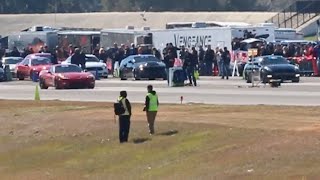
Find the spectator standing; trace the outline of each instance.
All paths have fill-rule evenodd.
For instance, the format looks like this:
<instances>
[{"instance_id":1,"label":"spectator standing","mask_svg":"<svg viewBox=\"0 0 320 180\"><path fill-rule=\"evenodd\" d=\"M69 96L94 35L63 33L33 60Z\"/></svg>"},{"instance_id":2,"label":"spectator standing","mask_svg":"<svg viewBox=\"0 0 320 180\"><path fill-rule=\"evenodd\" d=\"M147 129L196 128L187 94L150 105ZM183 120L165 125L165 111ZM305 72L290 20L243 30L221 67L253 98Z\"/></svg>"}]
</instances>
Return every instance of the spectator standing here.
<instances>
[{"instance_id":1,"label":"spectator standing","mask_svg":"<svg viewBox=\"0 0 320 180\"><path fill-rule=\"evenodd\" d=\"M13 47L13 49L11 53L10 52L10 56L15 57L21 57L21 55L17 48L18 47Z\"/></svg>"},{"instance_id":2,"label":"spectator standing","mask_svg":"<svg viewBox=\"0 0 320 180\"><path fill-rule=\"evenodd\" d=\"M168 50L170 51L171 49L172 54L173 52L174 58L178 58L178 52L180 49L172 45L174 44L170 43L169 44Z\"/></svg>"},{"instance_id":3,"label":"spectator standing","mask_svg":"<svg viewBox=\"0 0 320 180\"><path fill-rule=\"evenodd\" d=\"M121 103L121 104L124 109L125 110L123 114L119 115L119 137L120 143L123 143L128 142L129 132L130 132L131 116L132 115L131 108L131 104L129 100L127 98L127 92L125 91L121 91L120 93L120 97L118 98L118 102Z\"/></svg>"},{"instance_id":4,"label":"spectator standing","mask_svg":"<svg viewBox=\"0 0 320 180\"><path fill-rule=\"evenodd\" d=\"M191 85L197 86L197 82L196 80L195 73L196 67L198 63L198 59L196 55L195 57L195 54L191 53L188 52L188 55L187 55L183 65L183 67L186 73L189 80L189 85L193 86Z\"/></svg>"},{"instance_id":5,"label":"spectator standing","mask_svg":"<svg viewBox=\"0 0 320 180\"><path fill-rule=\"evenodd\" d=\"M213 73L213 64L215 60L215 53L213 49L211 49L211 45L208 45L208 47L205 53L205 55L204 59L205 63L206 71L205 71L207 76L211 76L213 75L212 71Z\"/></svg>"},{"instance_id":6,"label":"spectator standing","mask_svg":"<svg viewBox=\"0 0 320 180\"><path fill-rule=\"evenodd\" d=\"M228 51L227 47L225 47L223 52L222 55L222 62L223 60L222 67L222 78L223 80L225 76L227 80L229 79L229 75L230 71L229 73L230 63L231 59L229 49Z\"/></svg>"},{"instance_id":7,"label":"spectator standing","mask_svg":"<svg viewBox=\"0 0 320 180\"><path fill-rule=\"evenodd\" d=\"M113 75L115 63L117 60L119 63L119 49L117 43L114 43L113 49L112 47L109 51L110 58L112 61L112 67L111 71L113 72L111 72Z\"/></svg>"},{"instance_id":8,"label":"spectator standing","mask_svg":"<svg viewBox=\"0 0 320 180\"><path fill-rule=\"evenodd\" d=\"M186 58L186 57L188 54L188 53L185 48L185 46L182 46L180 51L179 54L179 58L184 62Z\"/></svg>"},{"instance_id":9,"label":"spectator standing","mask_svg":"<svg viewBox=\"0 0 320 180\"><path fill-rule=\"evenodd\" d=\"M154 55L156 58L161 59L162 59L161 54L154 46L152 49L153 56Z\"/></svg>"},{"instance_id":10,"label":"spectator standing","mask_svg":"<svg viewBox=\"0 0 320 180\"><path fill-rule=\"evenodd\" d=\"M199 64L203 64L204 62L205 54L205 50L204 52L203 46L199 46Z\"/></svg>"},{"instance_id":11,"label":"spectator standing","mask_svg":"<svg viewBox=\"0 0 320 180\"><path fill-rule=\"evenodd\" d=\"M154 126L158 110L159 104L158 96L156 92L156 91L153 90L153 86L152 85L148 85L147 89L148 91L147 96L146 94L145 105L144 111L146 111L146 114L148 123L149 131L150 135L154 135L155 134L155 130Z\"/></svg>"},{"instance_id":12,"label":"spectator standing","mask_svg":"<svg viewBox=\"0 0 320 180\"><path fill-rule=\"evenodd\" d=\"M217 46L216 51L217 52L216 57L218 66L218 70L219 74L217 75L222 76L223 74L223 62L222 58L223 50L218 48Z\"/></svg>"},{"instance_id":13,"label":"spectator standing","mask_svg":"<svg viewBox=\"0 0 320 180\"><path fill-rule=\"evenodd\" d=\"M175 58L174 51L173 53L172 49L169 49L167 54L164 57L164 62L166 66L167 78L167 82L169 86L169 69L173 67L174 67Z\"/></svg>"},{"instance_id":14,"label":"spectator standing","mask_svg":"<svg viewBox=\"0 0 320 180\"><path fill-rule=\"evenodd\" d=\"M79 48L76 48L74 53L71 58L71 64L73 64L79 66L80 66L81 52Z\"/></svg>"},{"instance_id":15,"label":"spectator standing","mask_svg":"<svg viewBox=\"0 0 320 180\"><path fill-rule=\"evenodd\" d=\"M55 50L51 55L51 63L54 64L58 64L58 59L59 49L57 48L55 48Z\"/></svg>"},{"instance_id":16,"label":"spectator standing","mask_svg":"<svg viewBox=\"0 0 320 180\"><path fill-rule=\"evenodd\" d=\"M81 66L81 67L84 71L86 68L86 53L85 48L83 48L80 53L79 62Z\"/></svg>"},{"instance_id":17,"label":"spectator standing","mask_svg":"<svg viewBox=\"0 0 320 180\"><path fill-rule=\"evenodd\" d=\"M137 49L138 48L136 48L134 43L131 43L130 54L131 55L137 55L138 54Z\"/></svg>"},{"instance_id":18,"label":"spectator standing","mask_svg":"<svg viewBox=\"0 0 320 180\"><path fill-rule=\"evenodd\" d=\"M279 56L284 56L284 53L282 48L281 45L277 45L276 48L275 52L274 50L274 55Z\"/></svg>"},{"instance_id":19,"label":"spectator standing","mask_svg":"<svg viewBox=\"0 0 320 180\"><path fill-rule=\"evenodd\" d=\"M51 52L48 47L49 46L45 45L44 48L43 52L46 53L50 53L51 55Z\"/></svg>"},{"instance_id":20,"label":"spectator standing","mask_svg":"<svg viewBox=\"0 0 320 180\"><path fill-rule=\"evenodd\" d=\"M70 44L69 47L69 56L72 56L75 52L75 46L74 48L72 44Z\"/></svg>"},{"instance_id":21,"label":"spectator standing","mask_svg":"<svg viewBox=\"0 0 320 180\"><path fill-rule=\"evenodd\" d=\"M107 62L107 59L108 57L104 49L105 48L100 48L99 51L99 55L97 57L105 63Z\"/></svg>"}]
</instances>

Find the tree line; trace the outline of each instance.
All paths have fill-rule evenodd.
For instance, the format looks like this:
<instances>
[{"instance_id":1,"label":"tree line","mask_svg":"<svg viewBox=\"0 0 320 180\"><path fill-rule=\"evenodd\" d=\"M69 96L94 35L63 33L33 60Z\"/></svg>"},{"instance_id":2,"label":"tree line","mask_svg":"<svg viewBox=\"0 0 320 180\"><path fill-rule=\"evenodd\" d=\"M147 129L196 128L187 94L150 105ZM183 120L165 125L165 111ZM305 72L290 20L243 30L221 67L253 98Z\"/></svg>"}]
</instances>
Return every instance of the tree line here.
<instances>
[{"instance_id":1,"label":"tree line","mask_svg":"<svg viewBox=\"0 0 320 180\"><path fill-rule=\"evenodd\" d=\"M92 12L101 12L124 11L155 11L153 12L162 11L265 11L269 9L268 3L263 3L270 1L268 0L215 0L165 0L0 0L0 14L7 14L30 13L69 13Z\"/></svg>"}]
</instances>

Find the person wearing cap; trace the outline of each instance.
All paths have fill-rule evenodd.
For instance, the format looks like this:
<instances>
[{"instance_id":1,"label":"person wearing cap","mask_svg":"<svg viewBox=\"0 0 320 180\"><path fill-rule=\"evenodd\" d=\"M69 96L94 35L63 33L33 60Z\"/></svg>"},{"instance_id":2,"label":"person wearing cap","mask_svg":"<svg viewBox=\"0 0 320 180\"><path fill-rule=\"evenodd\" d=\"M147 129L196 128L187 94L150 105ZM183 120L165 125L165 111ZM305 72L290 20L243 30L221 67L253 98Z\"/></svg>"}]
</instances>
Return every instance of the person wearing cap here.
<instances>
[{"instance_id":1,"label":"person wearing cap","mask_svg":"<svg viewBox=\"0 0 320 180\"><path fill-rule=\"evenodd\" d=\"M146 114L148 123L149 131L150 135L154 135L155 131L154 124L155 124L155 120L157 115L159 104L158 97L156 91L153 90L153 86L152 85L148 85L147 90L148 90L148 94L146 96L145 102L145 106L144 111L146 111Z\"/></svg>"},{"instance_id":2,"label":"person wearing cap","mask_svg":"<svg viewBox=\"0 0 320 180\"><path fill-rule=\"evenodd\" d=\"M127 93L126 91L122 91L121 90L120 95L118 99L118 102L122 104L122 105L125 110L123 114L119 115L119 137L120 143L123 143L128 142L129 133L130 129L130 121L132 113L131 112L131 105L128 99L127 98Z\"/></svg>"}]
</instances>

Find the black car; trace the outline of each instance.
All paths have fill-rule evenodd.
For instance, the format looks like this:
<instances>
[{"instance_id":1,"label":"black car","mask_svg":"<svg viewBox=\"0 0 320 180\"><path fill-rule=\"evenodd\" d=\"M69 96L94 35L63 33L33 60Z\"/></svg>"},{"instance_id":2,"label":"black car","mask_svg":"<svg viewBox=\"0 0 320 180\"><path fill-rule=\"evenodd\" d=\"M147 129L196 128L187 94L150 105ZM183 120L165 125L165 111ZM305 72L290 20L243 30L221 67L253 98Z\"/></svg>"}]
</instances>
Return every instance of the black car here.
<instances>
[{"instance_id":1,"label":"black car","mask_svg":"<svg viewBox=\"0 0 320 180\"><path fill-rule=\"evenodd\" d=\"M263 83L267 83L271 80L278 80L285 81L289 80L293 82L299 82L300 80L300 72L299 67L296 66L291 64L290 63L287 59L281 56L277 56L271 55L269 56L264 56L255 58L250 62L247 63L244 69L244 79L248 82L246 83L251 83L252 79L253 72L257 72L260 79Z\"/></svg>"},{"instance_id":2,"label":"black car","mask_svg":"<svg viewBox=\"0 0 320 180\"><path fill-rule=\"evenodd\" d=\"M121 62L119 71L121 80L126 80L129 78L134 78L135 80L146 79L152 80L153 79L157 79L159 78L166 79L167 77L165 66L165 64L160 60L153 55L132 55L122 60Z\"/></svg>"}]
</instances>

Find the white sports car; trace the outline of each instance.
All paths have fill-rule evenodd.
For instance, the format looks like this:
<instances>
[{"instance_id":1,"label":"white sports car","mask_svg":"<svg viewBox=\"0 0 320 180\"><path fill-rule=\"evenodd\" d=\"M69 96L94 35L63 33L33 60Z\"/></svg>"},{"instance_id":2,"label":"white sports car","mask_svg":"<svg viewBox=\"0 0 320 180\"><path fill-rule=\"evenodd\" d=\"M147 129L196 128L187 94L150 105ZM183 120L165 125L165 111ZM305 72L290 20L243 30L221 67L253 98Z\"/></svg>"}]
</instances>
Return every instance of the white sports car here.
<instances>
[{"instance_id":1,"label":"white sports car","mask_svg":"<svg viewBox=\"0 0 320 180\"><path fill-rule=\"evenodd\" d=\"M86 68L85 69L93 74L95 74L97 69L99 77L108 78L108 72L107 65L98 59L95 55L91 54L86 54L86 65L85 63ZM64 61L60 64L71 64L71 57L73 56L70 56Z\"/></svg>"}]
</instances>

